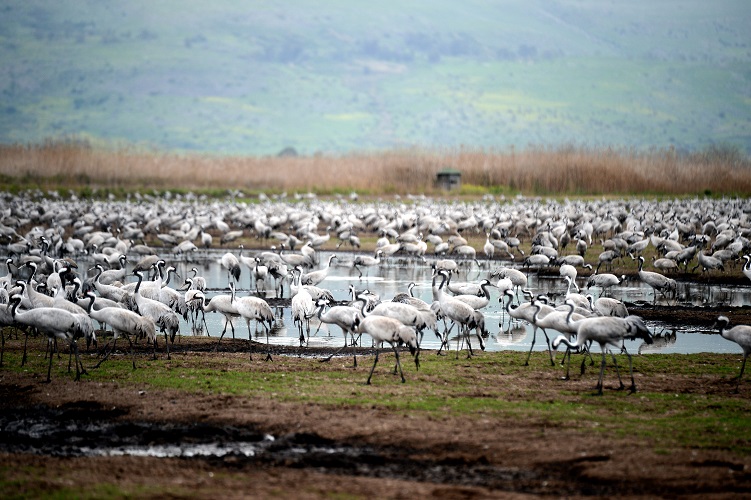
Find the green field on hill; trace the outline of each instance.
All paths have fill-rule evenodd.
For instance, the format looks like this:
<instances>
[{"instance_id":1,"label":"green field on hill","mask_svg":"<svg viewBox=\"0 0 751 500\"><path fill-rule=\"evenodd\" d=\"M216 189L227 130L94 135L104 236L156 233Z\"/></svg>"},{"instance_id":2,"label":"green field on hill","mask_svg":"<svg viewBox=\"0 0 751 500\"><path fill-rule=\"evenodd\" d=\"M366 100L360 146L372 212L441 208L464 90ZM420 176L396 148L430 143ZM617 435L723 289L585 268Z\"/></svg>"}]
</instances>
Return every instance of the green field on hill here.
<instances>
[{"instance_id":1,"label":"green field on hill","mask_svg":"<svg viewBox=\"0 0 751 500\"><path fill-rule=\"evenodd\" d=\"M748 37L751 3L740 1L597 2L593 1L467 2L328 2L298 1L279 4L181 1L113 3L66 1L52 3L38 1L6 2L0 9L0 143L33 143L69 137L107 144L133 144L161 150L211 152L238 155L269 155L291 146L304 155L412 147L473 147L501 149L568 144L590 147L667 148L693 152L714 144L731 144L748 153L751 149L751 41Z\"/></svg>"}]
</instances>

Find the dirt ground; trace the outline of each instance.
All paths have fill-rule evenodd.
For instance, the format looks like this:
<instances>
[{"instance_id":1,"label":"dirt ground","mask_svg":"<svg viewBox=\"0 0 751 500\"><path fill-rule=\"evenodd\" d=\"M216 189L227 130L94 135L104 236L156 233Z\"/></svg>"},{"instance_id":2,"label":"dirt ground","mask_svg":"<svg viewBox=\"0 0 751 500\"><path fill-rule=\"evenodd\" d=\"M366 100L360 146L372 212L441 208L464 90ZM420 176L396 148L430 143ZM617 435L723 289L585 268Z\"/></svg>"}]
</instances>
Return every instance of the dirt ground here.
<instances>
[{"instance_id":1,"label":"dirt ground","mask_svg":"<svg viewBox=\"0 0 751 500\"><path fill-rule=\"evenodd\" d=\"M266 460L234 456L215 458L162 458L127 456L86 457L13 452L1 454L5 486L18 484L4 494L13 495L93 492L93 496L108 495L102 485L113 485L130 495L141 497L247 497L320 498L324 497L465 498L548 496L737 498L751 493L751 457L741 457L724 450L671 449L658 452L648 443L531 420L473 418L471 422L452 416L417 419L379 407L329 406L283 402L269 398L248 398L225 395L197 395L158 389L143 391L121 385L60 377L43 384L46 374L4 370L0 372L0 407L3 415L48 416L122 425L130 423L149 424L177 441L202 434L230 440L244 434L271 435L293 447L344 447L360 451L352 454L312 453L297 458L282 454ZM642 390L711 393L733 389L715 378L693 379L666 376L638 379ZM513 384L522 397L551 402L560 390L545 373L532 370L521 375L506 375L491 383ZM197 365L215 356L232 354L210 352L204 343L185 337L176 356L187 352ZM566 381L571 390L591 391L591 379ZM285 370L296 370L294 357L285 359ZM243 348L238 348L238 362L247 363ZM40 467L46 472L40 477L33 477ZM24 490L33 483L36 491Z\"/></svg>"}]
</instances>

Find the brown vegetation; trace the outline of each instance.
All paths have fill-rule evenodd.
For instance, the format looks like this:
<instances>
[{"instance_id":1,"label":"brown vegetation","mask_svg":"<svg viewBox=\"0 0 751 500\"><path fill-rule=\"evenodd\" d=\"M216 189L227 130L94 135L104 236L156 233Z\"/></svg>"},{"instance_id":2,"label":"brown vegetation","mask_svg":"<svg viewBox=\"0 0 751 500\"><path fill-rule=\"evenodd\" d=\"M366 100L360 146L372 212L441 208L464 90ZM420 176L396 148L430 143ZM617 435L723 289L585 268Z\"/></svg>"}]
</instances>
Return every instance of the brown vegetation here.
<instances>
[{"instance_id":1,"label":"brown vegetation","mask_svg":"<svg viewBox=\"0 0 751 500\"><path fill-rule=\"evenodd\" d=\"M326 193L354 190L363 193L435 193L434 173L446 167L462 170L465 192L472 195L487 192L521 192L527 194L631 194L644 193L674 195L697 194L751 194L751 161L736 150L719 147L690 155L682 155L670 150L657 150L647 153L625 150L573 148L531 148L526 150L501 152L464 148L458 150L430 151L415 149L368 153L354 153L340 156L286 157L241 157L167 153L123 148L112 150L92 147L78 142L64 143L53 142L36 146L0 145L0 170L6 184L36 185L40 187L72 187L226 189L289 191L309 190Z\"/></svg>"}]
</instances>

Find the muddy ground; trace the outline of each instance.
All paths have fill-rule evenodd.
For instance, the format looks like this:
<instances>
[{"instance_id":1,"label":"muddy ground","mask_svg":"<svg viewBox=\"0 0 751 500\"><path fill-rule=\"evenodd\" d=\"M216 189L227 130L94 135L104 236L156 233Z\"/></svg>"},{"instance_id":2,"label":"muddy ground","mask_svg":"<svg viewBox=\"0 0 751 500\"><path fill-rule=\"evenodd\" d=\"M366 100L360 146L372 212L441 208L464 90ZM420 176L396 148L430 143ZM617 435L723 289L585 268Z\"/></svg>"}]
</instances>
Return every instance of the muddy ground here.
<instances>
[{"instance_id":1,"label":"muddy ground","mask_svg":"<svg viewBox=\"0 0 751 500\"><path fill-rule=\"evenodd\" d=\"M414 418L379 407L330 406L282 402L269 397L252 399L222 394L193 394L151 388L147 390L62 376L44 384L46 373L20 372L5 369L0 372L1 435L4 495L78 494L111 495L113 491L141 497L281 497L310 498L333 497L462 498L550 496L735 498L751 494L751 459L727 451L684 448L657 451L647 442L530 420L444 417ZM80 449L88 447L202 442L230 443L257 442L260 450L251 457L237 452L218 457L164 458L130 456L84 456ZM640 390L660 392L730 393L733 383L713 377L699 378L667 376L638 378ZM531 369L519 375L500 374L488 383L513 384L521 398L545 402L554 400L561 388L545 371ZM173 355L195 367L209 362L212 356L237 357L238 367L247 365L246 342L228 340L220 353L214 353L204 339L183 336ZM47 425L57 430L39 440L30 432L14 433L9 429ZM706 323L727 310L695 310L686 320ZM675 310L646 307L634 312L653 319L675 314ZM573 378L565 389L591 391L593 378ZM284 370L300 370L294 356L284 357ZM295 348L275 347L275 356L298 352ZM359 370L366 376L370 359L364 359ZM18 341L5 345L10 352L21 347ZM749 311L733 311L734 318L745 318Z\"/></svg>"}]
</instances>

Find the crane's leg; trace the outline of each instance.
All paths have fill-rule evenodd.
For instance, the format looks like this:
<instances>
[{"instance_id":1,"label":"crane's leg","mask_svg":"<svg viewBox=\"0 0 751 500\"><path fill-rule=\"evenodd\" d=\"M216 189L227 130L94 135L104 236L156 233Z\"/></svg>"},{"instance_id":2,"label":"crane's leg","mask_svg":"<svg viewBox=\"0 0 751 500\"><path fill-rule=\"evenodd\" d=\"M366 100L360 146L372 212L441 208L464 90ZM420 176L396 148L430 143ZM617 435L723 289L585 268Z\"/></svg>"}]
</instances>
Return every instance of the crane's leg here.
<instances>
[{"instance_id":1,"label":"crane's leg","mask_svg":"<svg viewBox=\"0 0 751 500\"><path fill-rule=\"evenodd\" d=\"M739 391L739 384L741 379L744 372L746 361L748 356L747 353L744 357L740 373L737 378L737 382L735 392L738 393Z\"/></svg>"},{"instance_id":2,"label":"crane's leg","mask_svg":"<svg viewBox=\"0 0 751 500\"><path fill-rule=\"evenodd\" d=\"M135 356L134 344L129 335L126 335L126 337L129 342L131 350L133 371L134 370L136 369Z\"/></svg>"},{"instance_id":3,"label":"crane's leg","mask_svg":"<svg viewBox=\"0 0 751 500\"><path fill-rule=\"evenodd\" d=\"M167 358L169 360L171 360L171 355L170 353L169 342L168 334L165 330L164 334L165 338L165 342Z\"/></svg>"},{"instance_id":4,"label":"crane's leg","mask_svg":"<svg viewBox=\"0 0 751 500\"><path fill-rule=\"evenodd\" d=\"M210 337L210 332L209 332L207 324L205 320L205 311L202 309L201 308L202 320L206 333L207 337ZM196 311L196 321L197 319L198 314Z\"/></svg>"},{"instance_id":5,"label":"crane's leg","mask_svg":"<svg viewBox=\"0 0 751 500\"><path fill-rule=\"evenodd\" d=\"M71 350L74 352L76 360L76 376L75 381L79 381L82 373L86 373L85 369L83 369L83 366L80 360L78 348L75 339L71 343ZM79 368L80 365L80 370Z\"/></svg>"},{"instance_id":6,"label":"crane's leg","mask_svg":"<svg viewBox=\"0 0 751 500\"><path fill-rule=\"evenodd\" d=\"M217 351L220 343L222 339L226 332L227 326L229 322L229 319L225 318L225 324L220 336L220 337L214 349L214 351Z\"/></svg>"},{"instance_id":7,"label":"crane's leg","mask_svg":"<svg viewBox=\"0 0 751 500\"><path fill-rule=\"evenodd\" d=\"M567 350L564 354L563 359L561 365L562 367L565 363L566 369L566 373L564 377L561 377L561 380L570 380L570 377L569 372L570 368L571 348L567 346Z\"/></svg>"},{"instance_id":8,"label":"crane's leg","mask_svg":"<svg viewBox=\"0 0 751 500\"><path fill-rule=\"evenodd\" d=\"M629 389L629 393L632 394L636 392L637 391L633 374L632 359L630 354L626 351L627 356L628 358L630 374L632 383Z\"/></svg>"},{"instance_id":9,"label":"crane's leg","mask_svg":"<svg viewBox=\"0 0 751 500\"><path fill-rule=\"evenodd\" d=\"M474 355L471 343L471 338L470 329L467 327L465 330L465 335L467 343L468 349L467 358L471 358Z\"/></svg>"},{"instance_id":10,"label":"crane's leg","mask_svg":"<svg viewBox=\"0 0 751 500\"><path fill-rule=\"evenodd\" d=\"M248 331L249 352L249 360L252 361L252 333L250 329L250 319L246 319L246 323Z\"/></svg>"},{"instance_id":11,"label":"crane's leg","mask_svg":"<svg viewBox=\"0 0 751 500\"><path fill-rule=\"evenodd\" d=\"M619 368L617 362L617 360L614 353L611 352L611 356L612 356L617 375L619 381L619 385L618 390L622 390L625 389L625 385L623 383L620 375ZM628 355L627 350L626 352L624 347L623 350L628 356L630 361L630 355ZM633 379L632 377L632 381L633 383Z\"/></svg>"},{"instance_id":12,"label":"crane's leg","mask_svg":"<svg viewBox=\"0 0 751 500\"><path fill-rule=\"evenodd\" d=\"M48 339L48 345L50 353L49 358L48 372L47 376L46 383L50 383L51 381L51 375L52 357L53 359L52 350L52 339Z\"/></svg>"},{"instance_id":13,"label":"crane's leg","mask_svg":"<svg viewBox=\"0 0 751 500\"><path fill-rule=\"evenodd\" d=\"M550 341L545 329L541 328L546 340L547 349L550 357L551 365L551 366L555 366L553 352L550 345Z\"/></svg>"},{"instance_id":14,"label":"crane's leg","mask_svg":"<svg viewBox=\"0 0 751 500\"><path fill-rule=\"evenodd\" d=\"M28 331L25 331L24 349L23 352L21 366L24 366L27 360L27 351L28 335Z\"/></svg>"},{"instance_id":15,"label":"crane's leg","mask_svg":"<svg viewBox=\"0 0 751 500\"><path fill-rule=\"evenodd\" d=\"M396 358L396 363L398 367L400 376L401 376L401 382L405 384L406 380L403 374L402 367L401 368L399 353L397 348L396 345L392 345Z\"/></svg>"},{"instance_id":16,"label":"crane's leg","mask_svg":"<svg viewBox=\"0 0 751 500\"><path fill-rule=\"evenodd\" d=\"M115 336L113 340L113 345L109 351L107 351L107 346L109 345L109 341L105 345L103 348L104 357L93 367L95 369L99 367L109 356L110 354L115 348L116 343L117 339Z\"/></svg>"},{"instance_id":17,"label":"crane's leg","mask_svg":"<svg viewBox=\"0 0 751 500\"><path fill-rule=\"evenodd\" d=\"M266 328L267 348L267 352L266 361L272 361L272 357L271 354L269 337L270 331L270 327L266 327L266 325L263 326Z\"/></svg>"},{"instance_id":18,"label":"crane's leg","mask_svg":"<svg viewBox=\"0 0 751 500\"><path fill-rule=\"evenodd\" d=\"M456 359L460 358L459 357L459 351L461 350L464 339L465 332L461 325L459 328L459 333L457 337L457 344ZM449 349L447 344L447 346L447 352Z\"/></svg>"},{"instance_id":19,"label":"crane's leg","mask_svg":"<svg viewBox=\"0 0 751 500\"><path fill-rule=\"evenodd\" d=\"M452 320L451 326L447 328L444 321L444 331L443 336L441 339L441 346L436 354L440 355L445 345L448 354L449 349L448 340L455 324Z\"/></svg>"},{"instance_id":20,"label":"crane's leg","mask_svg":"<svg viewBox=\"0 0 751 500\"><path fill-rule=\"evenodd\" d=\"M603 382L604 370L606 362L606 352L604 348L602 351L601 367L597 387L596 385L597 395L603 395Z\"/></svg>"},{"instance_id":21,"label":"crane's leg","mask_svg":"<svg viewBox=\"0 0 751 500\"><path fill-rule=\"evenodd\" d=\"M369 385L371 384L371 379L379 357L379 350L376 346L376 354L373 366L372 367L368 378L366 384Z\"/></svg>"},{"instance_id":22,"label":"crane's leg","mask_svg":"<svg viewBox=\"0 0 751 500\"><path fill-rule=\"evenodd\" d=\"M3 332L0 332L0 367L3 367L4 345L5 341L5 337Z\"/></svg>"},{"instance_id":23,"label":"crane's leg","mask_svg":"<svg viewBox=\"0 0 751 500\"><path fill-rule=\"evenodd\" d=\"M535 344L536 338L536 336L537 326L533 326L533 336L530 348L528 355L524 364L524 366L528 366L532 351Z\"/></svg>"},{"instance_id":24,"label":"crane's leg","mask_svg":"<svg viewBox=\"0 0 751 500\"><path fill-rule=\"evenodd\" d=\"M478 336L478 340L482 351L485 351L485 344L483 338L483 334L482 330L479 326L476 328L476 332Z\"/></svg>"}]
</instances>

